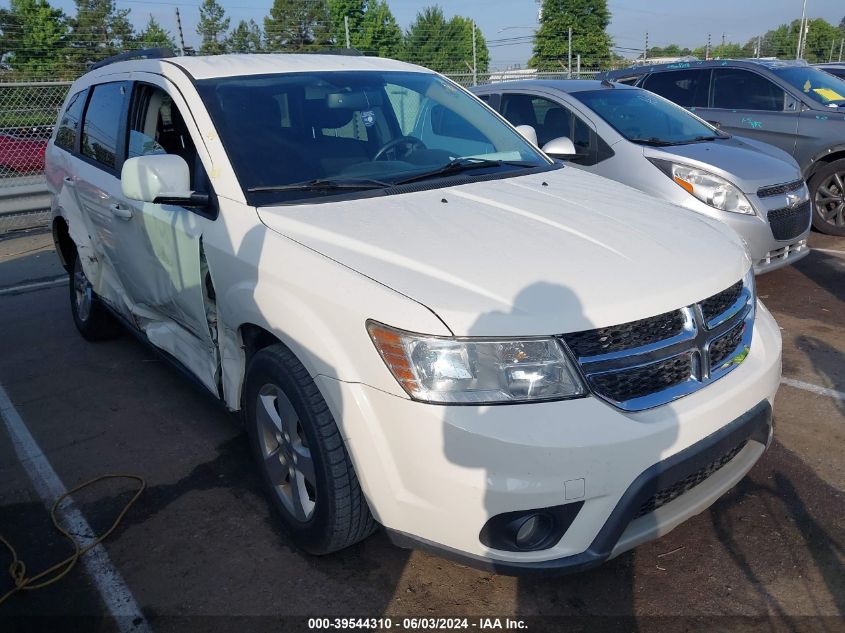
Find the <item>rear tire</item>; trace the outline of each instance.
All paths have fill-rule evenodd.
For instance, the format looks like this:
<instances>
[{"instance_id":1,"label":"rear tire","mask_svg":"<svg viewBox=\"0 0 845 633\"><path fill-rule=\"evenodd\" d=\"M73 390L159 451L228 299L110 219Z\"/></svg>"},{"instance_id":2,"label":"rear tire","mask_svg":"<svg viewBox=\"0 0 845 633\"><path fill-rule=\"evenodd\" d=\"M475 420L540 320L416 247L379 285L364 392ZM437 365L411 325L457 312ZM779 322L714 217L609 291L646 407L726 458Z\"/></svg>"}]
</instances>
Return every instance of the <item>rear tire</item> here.
<instances>
[{"instance_id":1,"label":"rear tire","mask_svg":"<svg viewBox=\"0 0 845 633\"><path fill-rule=\"evenodd\" d=\"M285 345L277 344L259 351L249 364L244 392L244 411L252 449L259 466L268 496L296 545L310 554L323 555L348 547L370 535L377 527L361 489L342 437L321 393L303 365Z\"/></svg>"},{"instance_id":2,"label":"rear tire","mask_svg":"<svg viewBox=\"0 0 845 633\"><path fill-rule=\"evenodd\" d=\"M75 252L70 275L70 302L73 319L76 326L82 337L89 341L97 341L115 338L121 333L120 326L113 316L103 304L100 298L94 291L81 266L79 257Z\"/></svg>"},{"instance_id":3,"label":"rear tire","mask_svg":"<svg viewBox=\"0 0 845 633\"><path fill-rule=\"evenodd\" d=\"M810 181L809 187L814 208L813 213L813 226L821 232L832 235L845 236L845 159L841 159L832 162L819 169L813 176Z\"/></svg>"}]
</instances>

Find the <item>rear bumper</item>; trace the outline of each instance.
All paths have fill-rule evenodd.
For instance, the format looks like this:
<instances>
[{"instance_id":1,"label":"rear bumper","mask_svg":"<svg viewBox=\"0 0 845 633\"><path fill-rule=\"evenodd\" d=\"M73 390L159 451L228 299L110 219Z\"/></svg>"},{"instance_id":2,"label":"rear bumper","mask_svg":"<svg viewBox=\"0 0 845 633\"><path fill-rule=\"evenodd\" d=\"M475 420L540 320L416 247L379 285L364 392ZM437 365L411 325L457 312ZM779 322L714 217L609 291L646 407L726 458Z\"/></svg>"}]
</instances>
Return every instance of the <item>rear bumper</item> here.
<instances>
[{"instance_id":1,"label":"rear bumper","mask_svg":"<svg viewBox=\"0 0 845 633\"><path fill-rule=\"evenodd\" d=\"M516 575L559 575L584 571L649 540L660 537L687 519L705 510L744 476L764 452L772 437L772 409L768 400L763 400L755 407L719 430L693 445L652 466L640 474L625 492L588 549L581 553L556 559L532 562L505 561L467 554L400 532L388 529L389 536L395 545L426 550L457 562L501 574ZM743 443L744 447L736 456L701 483L655 511L634 519L641 507L660 491L698 473Z\"/></svg>"}]
</instances>

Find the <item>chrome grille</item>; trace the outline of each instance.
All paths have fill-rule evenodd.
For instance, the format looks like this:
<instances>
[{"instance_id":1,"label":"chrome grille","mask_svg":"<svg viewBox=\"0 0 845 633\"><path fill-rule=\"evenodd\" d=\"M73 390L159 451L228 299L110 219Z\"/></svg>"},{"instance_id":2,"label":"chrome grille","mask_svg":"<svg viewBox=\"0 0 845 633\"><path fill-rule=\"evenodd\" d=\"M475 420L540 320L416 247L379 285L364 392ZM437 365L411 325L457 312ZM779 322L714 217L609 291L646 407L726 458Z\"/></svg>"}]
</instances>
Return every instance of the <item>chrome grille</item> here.
<instances>
[{"instance_id":1,"label":"chrome grille","mask_svg":"<svg viewBox=\"0 0 845 633\"><path fill-rule=\"evenodd\" d=\"M750 272L747 280L737 282L723 291L692 305L653 317L619 325L564 335L563 340L575 355L589 386L594 393L620 409L632 411L653 408L689 394L722 377L743 361L751 344L754 316L753 279Z\"/></svg>"},{"instance_id":2,"label":"chrome grille","mask_svg":"<svg viewBox=\"0 0 845 633\"><path fill-rule=\"evenodd\" d=\"M684 329L684 319L680 312L676 310L656 316L619 325L580 332L567 336L566 341L572 351L579 356L589 356L606 353L610 351L620 351L638 347L656 342L678 334Z\"/></svg>"}]
</instances>

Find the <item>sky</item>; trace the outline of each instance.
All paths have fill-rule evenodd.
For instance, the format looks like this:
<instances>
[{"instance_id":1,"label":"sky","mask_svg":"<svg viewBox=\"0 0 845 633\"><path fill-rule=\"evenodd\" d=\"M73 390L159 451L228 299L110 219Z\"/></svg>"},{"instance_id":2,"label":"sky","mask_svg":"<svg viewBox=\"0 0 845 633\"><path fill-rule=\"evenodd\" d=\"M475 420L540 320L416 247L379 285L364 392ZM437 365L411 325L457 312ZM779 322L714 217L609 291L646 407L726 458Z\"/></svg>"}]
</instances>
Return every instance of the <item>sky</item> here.
<instances>
[{"instance_id":1,"label":"sky","mask_svg":"<svg viewBox=\"0 0 845 633\"><path fill-rule=\"evenodd\" d=\"M676 0L610 0L608 4L612 15L609 31L617 47L642 50L647 31L649 46L663 46L674 43L692 48L705 45L709 32L715 45L719 43L724 32L727 41L743 42L783 23L800 18L802 5L801 0L710 0L706 3L687 3ZM448 17L457 14L475 19L486 39L491 52L491 67L497 69L526 64L532 49L530 38L537 23L539 4L533 0L387 0L401 28L405 29L412 23L418 11L429 4L439 4ZM151 14L176 37L175 7L179 7L187 46L198 47L199 39L195 32L200 0L117 0L117 7L131 9L131 18L137 28L143 27ZM252 19L261 24L273 0L219 0L230 18L232 28L242 19ZM813 18L823 18L836 25L845 15L845 2L841 0L807 0L807 16ZM53 4L73 15L74 9L73 0L51 0ZM619 50L622 55L636 57L635 51Z\"/></svg>"}]
</instances>

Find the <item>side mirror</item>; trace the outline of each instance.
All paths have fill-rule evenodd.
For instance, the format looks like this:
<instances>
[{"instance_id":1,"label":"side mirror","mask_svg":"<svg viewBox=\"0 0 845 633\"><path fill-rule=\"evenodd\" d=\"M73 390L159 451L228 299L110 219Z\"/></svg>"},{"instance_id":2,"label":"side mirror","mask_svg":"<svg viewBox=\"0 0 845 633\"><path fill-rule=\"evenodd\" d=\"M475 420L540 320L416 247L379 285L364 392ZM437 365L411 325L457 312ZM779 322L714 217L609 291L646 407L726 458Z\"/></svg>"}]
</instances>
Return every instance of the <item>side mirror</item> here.
<instances>
[{"instance_id":1,"label":"side mirror","mask_svg":"<svg viewBox=\"0 0 845 633\"><path fill-rule=\"evenodd\" d=\"M559 137L551 140L543 146L542 150L551 157L562 159L570 159L577 156L577 151L571 139L567 137Z\"/></svg>"},{"instance_id":2,"label":"side mirror","mask_svg":"<svg viewBox=\"0 0 845 633\"><path fill-rule=\"evenodd\" d=\"M538 143L537 135L535 130L532 126L528 125L520 125L515 128L519 133L523 137L534 145L536 146Z\"/></svg>"},{"instance_id":3,"label":"side mirror","mask_svg":"<svg viewBox=\"0 0 845 633\"><path fill-rule=\"evenodd\" d=\"M190 172L186 161L179 155L157 154L128 159L124 162L121 173L121 186L123 195L129 199L159 204L167 204L196 207L208 205L208 195L198 194L190 190Z\"/></svg>"}]
</instances>

